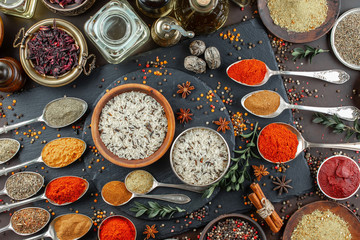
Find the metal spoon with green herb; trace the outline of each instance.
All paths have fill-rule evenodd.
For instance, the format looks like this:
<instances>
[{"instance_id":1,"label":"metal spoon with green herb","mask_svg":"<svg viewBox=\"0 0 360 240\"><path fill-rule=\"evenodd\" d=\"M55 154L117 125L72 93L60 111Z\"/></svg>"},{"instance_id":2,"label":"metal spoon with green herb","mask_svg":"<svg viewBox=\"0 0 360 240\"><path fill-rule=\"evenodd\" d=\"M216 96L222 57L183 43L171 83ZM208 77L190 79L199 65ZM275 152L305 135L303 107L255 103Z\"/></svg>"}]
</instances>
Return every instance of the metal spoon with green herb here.
<instances>
[{"instance_id":1,"label":"metal spoon with green herb","mask_svg":"<svg viewBox=\"0 0 360 240\"><path fill-rule=\"evenodd\" d=\"M13 158L18 152L20 149L20 144L17 140L9 138L3 138L1 139L0 140L0 164L2 164L7 162Z\"/></svg>"},{"instance_id":2,"label":"metal spoon with green herb","mask_svg":"<svg viewBox=\"0 0 360 240\"><path fill-rule=\"evenodd\" d=\"M249 112L256 116L264 118L272 118L276 117L282 113L286 109L295 109L322 113L330 115L335 115L342 119L349 121L354 121L360 117L360 110L354 106L331 107L320 107L308 106L289 104L276 92L268 90L260 90L249 93L242 98L241 101L242 106ZM250 97L255 94L263 92L263 91L267 91L277 95L280 99L280 104L275 112L267 115L263 115L257 114L252 111L246 107L245 101Z\"/></svg>"},{"instance_id":3,"label":"metal spoon with green herb","mask_svg":"<svg viewBox=\"0 0 360 240\"><path fill-rule=\"evenodd\" d=\"M52 128L62 128L72 124L81 118L84 114L88 108L88 104L83 100L78 98L70 97L62 97L64 98L59 98L52 101L47 104L44 109L42 115L36 118L0 128L0 135L14 129L37 122L45 122L45 124Z\"/></svg>"}]
</instances>

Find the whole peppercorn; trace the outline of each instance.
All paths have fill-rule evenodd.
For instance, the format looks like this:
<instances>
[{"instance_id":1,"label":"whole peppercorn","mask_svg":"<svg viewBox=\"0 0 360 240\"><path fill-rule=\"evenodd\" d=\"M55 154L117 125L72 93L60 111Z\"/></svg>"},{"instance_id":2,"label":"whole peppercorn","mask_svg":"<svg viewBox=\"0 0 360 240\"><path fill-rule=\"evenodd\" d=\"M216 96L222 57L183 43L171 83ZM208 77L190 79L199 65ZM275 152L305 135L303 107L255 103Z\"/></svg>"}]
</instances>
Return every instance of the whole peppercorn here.
<instances>
[{"instance_id":1,"label":"whole peppercorn","mask_svg":"<svg viewBox=\"0 0 360 240\"><path fill-rule=\"evenodd\" d=\"M200 40L196 40L192 42L191 42L190 46L189 44L190 53L195 56L199 56L203 54L205 51L206 47L205 42L204 42Z\"/></svg>"}]
</instances>

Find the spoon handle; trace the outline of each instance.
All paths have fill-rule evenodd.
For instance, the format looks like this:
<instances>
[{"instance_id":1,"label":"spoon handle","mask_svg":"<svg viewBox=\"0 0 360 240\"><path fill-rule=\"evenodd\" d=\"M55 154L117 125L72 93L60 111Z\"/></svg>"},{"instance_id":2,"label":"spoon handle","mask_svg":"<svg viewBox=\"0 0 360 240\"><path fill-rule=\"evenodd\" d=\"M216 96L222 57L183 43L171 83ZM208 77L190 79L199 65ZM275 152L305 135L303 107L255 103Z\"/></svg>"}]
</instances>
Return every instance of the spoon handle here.
<instances>
[{"instance_id":1,"label":"spoon handle","mask_svg":"<svg viewBox=\"0 0 360 240\"><path fill-rule=\"evenodd\" d=\"M134 197L147 198L161 200L170 202L178 204L185 204L190 202L191 200L187 195L181 194L168 194L164 195L137 195Z\"/></svg>"},{"instance_id":2,"label":"spoon handle","mask_svg":"<svg viewBox=\"0 0 360 240\"><path fill-rule=\"evenodd\" d=\"M0 228L0 233L10 230L11 230L11 227L10 222L8 225L2 228Z\"/></svg>"},{"instance_id":3,"label":"spoon handle","mask_svg":"<svg viewBox=\"0 0 360 240\"><path fill-rule=\"evenodd\" d=\"M314 72L308 71L304 72L298 71L272 71L271 75L278 75L276 74L285 75L292 75L310 77L319 79L328 82L336 84L342 84L346 82L350 79L350 75L344 71L337 69L333 69L335 70L315 71Z\"/></svg>"},{"instance_id":4,"label":"spoon handle","mask_svg":"<svg viewBox=\"0 0 360 240\"><path fill-rule=\"evenodd\" d=\"M158 183L158 186L161 187L175 188L185 190L194 192L199 193L203 193L206 188L202 187L186 185L187 184L172 184L162 183Z\"/></svg>"},{"instance_id":5,"label":"spoon handle","mask_svg":"<svg viewBox=\"0 0 360 240\"><path fill-rule=\"evenodd\" d=\"M3 167L0 171L0 176L6 175L8 173L19 169L23 167L28 166L35 163L42 162L42 158L40 157L35 159L34 159L30 161L26 162L10 167L7 168Z\"/></svg>"},{"instance_id":6,"label":"spoon handle","mask_svg":"<svg viewBox=\"0 0 360 240\"><path fill-rule=\"evenodd\" d=\"M307 142L307 147L309 147L328 148L342 149L347 150L360 151L360 142L350 143L330 144L322 143L317 143Z\"/></svg>"},{"instance_id":7,"label":"spoon handle","mask_svg":"<svg viewBox=\"0 0 360 240\"><path fill-rule=\"evenodd\" d=\"M33 123L37 122L42 121L42 118L41 117L37 117L37 118L32 119L18 123L12 125L4 126L0 128L0 134L6 133L11 130L27 125Z\"/></svg>"},{"instance_id":8,"label":"spoon handle","mask_svg":"<svg viewBox=\"0 0 360 240\"><path fill-rule=\"evenodd\" d=\"M35 236L29 237L31 238L27 238L24 240L33 240L42 239L48 237L54 239L49 233L49 231L47 231L43 233Z\"/></svg>"},{"instance_id":9,"label":"spoon handle","mask_svg":"<svg viewBox=\"0 0 360 240\"><path fill-rule=\"evenodd\" d=\"M357 108L353 106L333 107L317 107L311 106L293 105L288 106L293 109L297 109L302 110L317 112L332 115L336 115L340 118L349 121L354 121L358 118L360 117L360 110Z\"/></svg>"},{"instance_id":10,"label":"spoon handle","mask_svg":"<svg viewBox=\"0 0 360 240\"><path fill-rule=\"evenodd\" d=\"M0 206L0 212L9 211L14 208L23 206L24 205L38 201L44 199L46 199L44 194L37 196L29 199L13 203L9 204L5 204Z\"/></svg>"}]
</instances>

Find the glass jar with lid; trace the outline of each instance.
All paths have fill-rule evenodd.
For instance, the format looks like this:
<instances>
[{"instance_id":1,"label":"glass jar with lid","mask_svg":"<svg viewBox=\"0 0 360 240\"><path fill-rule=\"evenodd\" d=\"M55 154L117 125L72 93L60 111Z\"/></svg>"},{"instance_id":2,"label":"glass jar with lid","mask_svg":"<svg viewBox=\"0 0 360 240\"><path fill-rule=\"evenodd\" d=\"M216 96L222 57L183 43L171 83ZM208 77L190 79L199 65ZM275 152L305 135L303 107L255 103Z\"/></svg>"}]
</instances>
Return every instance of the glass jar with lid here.
<instances>
[{"instance_id":1,"label":"glass jar with lid","mask_svg":"<svg viewBox=\"0 0 360 240\"><path fill-rule=\"evenodd\" d=\"M32 18L34 14L37 2L37 0L5 0L7 1L0 0L0 11L6 14L24 18Z\"/></svg>"},{"instance_id":2,"label":"glass jar with lid","mask_svg":"<svg viewBox=\"0 0 360 240\"><path fill-rule=\"evenodd\" d=\"M223 26L227 19L229 10L229 5L228 0L180 0L176 2L174 8L174 13L176 18L187 31L193 31L197 34L207 34L215 31Z\"/></svg>"},{"instance_id":3,"label":"glass jar with lid","mask_svg":"<svg viewBox=\"0 0 360 240\"><path fill-rule=\"evenodd\" d=\"M86 22L84 28L86 34L109 63L116 64L121 62L129 56L149 39L150 35L150 31L148 27L134 11L127 1L123 0L112 0L105 5Z\"/></svg>"}]
</instances>

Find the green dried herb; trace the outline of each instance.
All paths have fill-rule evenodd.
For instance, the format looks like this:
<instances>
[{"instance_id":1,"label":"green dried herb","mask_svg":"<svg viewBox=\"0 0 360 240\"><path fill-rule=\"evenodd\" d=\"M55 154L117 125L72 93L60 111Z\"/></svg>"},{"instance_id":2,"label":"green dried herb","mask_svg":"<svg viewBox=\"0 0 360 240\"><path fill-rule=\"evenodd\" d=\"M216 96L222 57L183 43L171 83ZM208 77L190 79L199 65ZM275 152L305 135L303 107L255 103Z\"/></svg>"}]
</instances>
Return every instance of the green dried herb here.
<instances>
[{"instance_id":1,"label":"green dried herb","mask_svg":"<svg viewBox=\"0 0 360 240\"><path fill-rule=\"evenodd\" d=\"M183 209L182 209L178 207L165 206L161 205L156 202L149 201L148 204L150 206L147 206L138 202L135 202L136 207L130 208L130 211L135 212L136 212L136 217L139 217L143 215L143 214L147 214L149 218L153 218L158 216L163 217L167 216L168 214L170 219L174 214L178 212L183 212L187 210Z\"/></svg>"},{"instance_id":2,"label":"green dried herb","mask_svg":"<svg viewBox=\"0 0 360 240\"><path fill-rule=\"evenodd\" d=\"M256 123L253 131L247 134L241 134L240 136L245 139L250 139L248 143L246 144L246 148L242 150L235 150L234 152L241 155L236 158L232 158L232 165L224 176L221 180L211 185L203 194L203 198L209 198L217 187L221 187L227 191L239 191L246 179L251 181L251 177L248 171L249 166L250 166L249 162L250 158L259 158L259 156L255 153L256 149L256 143L258 135L258 123Z\"/></svg>"},{"instance_id":3,"label":"green dried herb","mask_svg":"<svg viewBox=\"0 0 360 240\"><path fill-rule=\"evenodd\" d=\"M312 62L312 58L320 53L327 52L329 52L329 50L325 50L318 48L314 48L310 46L306 45L305 44L305 49L301 48L294 48L292 54L293 58L291 59L295 61L296 59L307 58L308 56L310 63Z\"/></svg>"},{"instance_id":4,"label":"green dried herb","mask_svg":"<svg viewBox=\"0 0 360 240\"><path fill-rule=\"evenodd\" d=\"M353 127L347 125L335 115L325 115L320 113L316 113L314 116L313 122L319 124L325 125L325 126L333 129L333 133L339 134L345 132L346 134L346 140L347 140L352 136L355 134L357 139L360 140L360 123L358 119L354 120Z\"/></svg>"}]
</instances>

